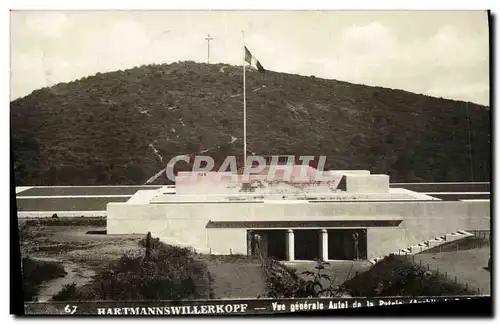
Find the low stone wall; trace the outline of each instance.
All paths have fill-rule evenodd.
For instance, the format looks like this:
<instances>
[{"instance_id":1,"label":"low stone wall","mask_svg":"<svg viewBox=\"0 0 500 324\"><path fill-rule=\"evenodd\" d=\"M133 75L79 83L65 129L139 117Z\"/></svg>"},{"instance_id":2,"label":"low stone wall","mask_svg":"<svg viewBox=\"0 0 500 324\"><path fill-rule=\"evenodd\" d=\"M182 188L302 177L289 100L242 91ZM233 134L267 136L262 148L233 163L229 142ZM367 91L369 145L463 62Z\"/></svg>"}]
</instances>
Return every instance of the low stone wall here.
<instances>
[{"instance_id":1,"label":"low stone wall","mask_svg":"<svg viewBox=\"0 0 500 324\"><path fill-rule=\"evenodd\" d=\"M336 190L343 176L352 178L349 183L349 192L388 192L389 188L389 177L385 175L370 175L369 171L360 170L356 171L343 170L329 171L319 171L311 167L294 166L287 169L281 168L284 166L279 166L274 171L270 171L268 166L262 173L256 174L239 175L228 172L179 172L176 178L176 194L194 194L235 193L240 192L242 188L248 185L252 191L265 192L280 192L284 193L301 191L304 192L328 192ZM320 175L320 179L316 177Z\"/></svg>"}]
</instances>

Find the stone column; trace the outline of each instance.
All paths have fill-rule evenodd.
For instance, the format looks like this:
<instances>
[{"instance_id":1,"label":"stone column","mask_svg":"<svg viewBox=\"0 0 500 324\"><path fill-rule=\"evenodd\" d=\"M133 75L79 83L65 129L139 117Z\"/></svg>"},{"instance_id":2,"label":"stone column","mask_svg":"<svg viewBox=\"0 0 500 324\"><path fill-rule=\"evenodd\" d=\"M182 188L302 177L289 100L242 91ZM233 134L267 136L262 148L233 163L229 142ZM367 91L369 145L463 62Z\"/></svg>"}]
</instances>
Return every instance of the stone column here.
<instances>
[{"instance_id":1,"label":"stone column","mask_svg":"<svg viewBox=\"0 0 500 324\"><path fill-rule=\"evenodd\" d=\"M320 246L321 258L323 261L327 261L328 259L328 233L326 229L321 229L320 232Z\"/></svg>"},{"instance_id":2,"label":"stone column","mask_svg":"<svg viewBox=\"0 0 500 324\"><path fill-rule=\"evenodd\" d=\"M287 247L287 261L294 261L295 257L294 244L294 234L293 230L289 229L287 231L286 243Z\"/></svg>"}]
</instances>

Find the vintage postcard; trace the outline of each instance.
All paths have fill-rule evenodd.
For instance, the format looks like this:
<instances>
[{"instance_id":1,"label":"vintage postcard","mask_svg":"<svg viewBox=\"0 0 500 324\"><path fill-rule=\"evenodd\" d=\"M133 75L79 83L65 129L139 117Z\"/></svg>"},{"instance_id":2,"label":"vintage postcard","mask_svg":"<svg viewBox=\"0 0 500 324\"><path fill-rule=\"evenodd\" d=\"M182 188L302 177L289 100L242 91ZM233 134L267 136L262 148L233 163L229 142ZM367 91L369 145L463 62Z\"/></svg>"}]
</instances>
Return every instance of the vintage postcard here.
<instances>
[{"instance_id":1,"label":"vintage postcard","mask_svg":"<svg viewBox=\"0 0 500 324\"><path fill-rule=\"evenodd\" d=\"M12 173L15 189L12 246L18 258L20 300L25 315L251 315L326 313L383 308L389 315L394 305L451 303L455 301L492 302L490 191L491 167L490 41L491 18L489 11L245 11L241 10L61 11L12 10L10 14L10 121Z\"/></svg>"}]
</instances>

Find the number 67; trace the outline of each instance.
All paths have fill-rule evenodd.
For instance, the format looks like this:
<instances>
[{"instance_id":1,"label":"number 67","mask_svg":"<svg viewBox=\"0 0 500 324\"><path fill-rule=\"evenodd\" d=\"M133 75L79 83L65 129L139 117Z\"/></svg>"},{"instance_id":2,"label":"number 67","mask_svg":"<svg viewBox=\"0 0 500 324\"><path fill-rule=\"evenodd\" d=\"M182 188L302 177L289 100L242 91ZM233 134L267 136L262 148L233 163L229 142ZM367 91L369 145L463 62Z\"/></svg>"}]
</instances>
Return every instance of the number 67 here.
<instances>
[{"instance_id":1,"label":"number 67","mask_svg":"<svg viewBox=\"0 0 500 324\"><path fill-rule=\"evenodd\" d=\"M66 305L64 309L65 312L70 314L74 314L76 312L77 306L73 305Z\"/></svg>"}]
</instances>

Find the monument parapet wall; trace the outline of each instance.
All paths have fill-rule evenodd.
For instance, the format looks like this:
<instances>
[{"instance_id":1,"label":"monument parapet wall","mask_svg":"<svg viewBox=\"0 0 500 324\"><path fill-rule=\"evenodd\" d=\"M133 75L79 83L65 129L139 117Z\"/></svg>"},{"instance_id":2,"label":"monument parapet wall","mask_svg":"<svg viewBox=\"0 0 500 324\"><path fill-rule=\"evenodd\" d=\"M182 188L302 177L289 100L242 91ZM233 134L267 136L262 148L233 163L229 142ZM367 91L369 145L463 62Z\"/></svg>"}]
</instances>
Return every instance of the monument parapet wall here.
<instances>
[{"instance_id":1,"label":"monument parapet wall","mask_svg":"<svg viewBox=\"0 0 500 324\"><path fill-rule=\"evenodd\" d=\"M472 203L464 201L451 202L443 201L429 201L399 202L395 201L379 202L362 201L298 203L293 201L276 203L252 202L202 202L154 204L109 203L107 213L107 226L108 234L144 234L150 231L156 235L174 238L197 249L210 249L212 253L229 254L231 248L231 253L246 253L246 231L272 224L278 228L366 228L368 241L368 258L374 257L392 252L399 247L413 245L428 239L458 230L470 230L489 227L489 201Z\"/></svg>"},{"instance_id":2,"label":"monument parapet wall","mask_svg":"<svg viewBox=\"0 0 500 324\"><path fill-rule=\"evenodd\" d=\"M389 193L389 177L385 175L372 175L367 171L342 171L318 171L310 167L305 170L295 167L287 169L282 167L270 172L269 168L258 174L245 174L241 175L228 172L180 172L176 177L176 194L216 194L246 192L275 193L324 192L334 192L340 189L352 193L362 192L367 193Z\"/></svg>"},{"instance_id":3,"label":"monument parapet wall","mask_svg":"<svg viewBox=\"0 0 500 324\"><path fill-rule=\"evenodd\" d=\"M346 188L346 192L351 193L384 193L389 192L389 176L381 174L371 174L367 175L363 174L350 174L345 176Z\"/></svg>"}]
</instances>

